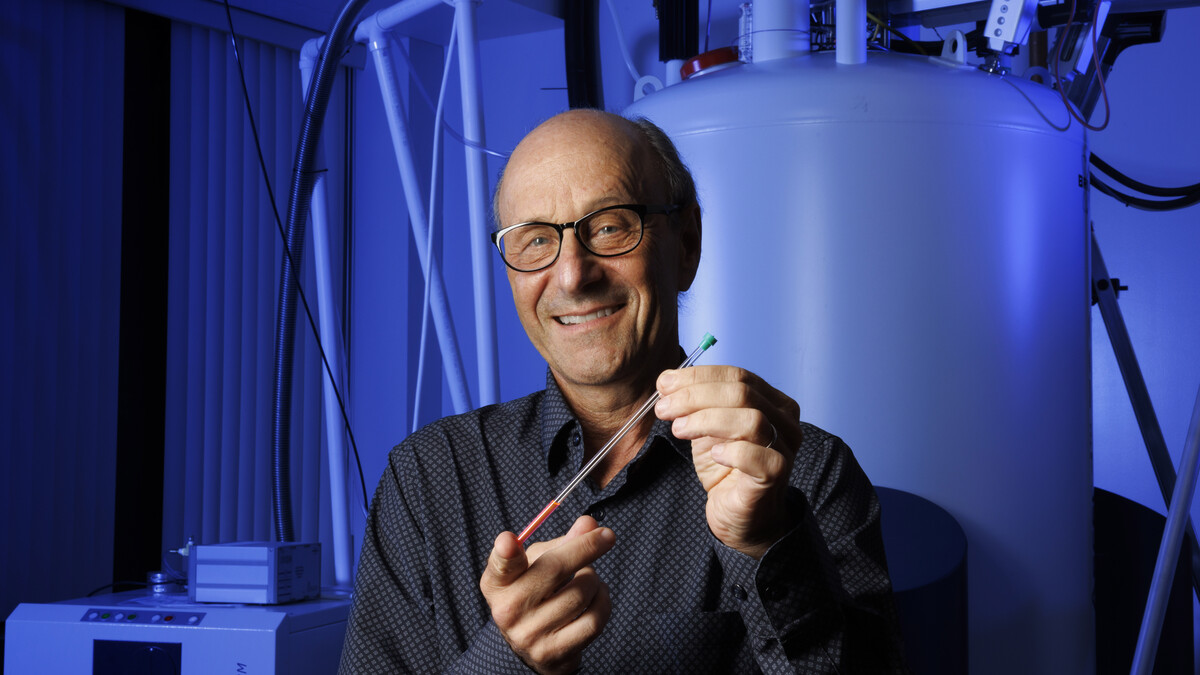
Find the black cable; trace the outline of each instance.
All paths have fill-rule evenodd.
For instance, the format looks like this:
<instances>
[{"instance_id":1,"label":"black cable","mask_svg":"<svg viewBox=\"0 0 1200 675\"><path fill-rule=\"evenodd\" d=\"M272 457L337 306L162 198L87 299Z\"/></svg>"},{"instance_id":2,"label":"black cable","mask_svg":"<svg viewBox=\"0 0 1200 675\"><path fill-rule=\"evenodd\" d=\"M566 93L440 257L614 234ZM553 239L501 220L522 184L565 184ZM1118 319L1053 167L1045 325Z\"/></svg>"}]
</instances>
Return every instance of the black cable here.
<instances>
[{"instance_id":1,"label":"black cable","mask_svg":"<svg viewBox=\"0 0 1200 675\"><path fill-rule=\"evenodd\" d=\"M1060 64L1063 45L1070 31L1076 10L1076 0L1070 0L1070 6L1067 23L1061 31L1055 52L1053 73L1055 81L1055 88L1058 92L1063 103L1070 115L1081 123L1086 129L1096 132L1104 130L1109 124L1111 111L1103 78L1100 72L1100 65L1097 54L1096 28L1095 23L1098 19L1100 2L1095 2L1096 13L1091 24L1092 50L1092 60L1095 66L1097 80L1104 98L1106 112L1104 122L1098 126L1092 125L1079 114L1075 110L1069 102L1060 73Z\"/></svg>"},{"instance_id":2,"label":"black cable","mask_svg":"<svg viewBox=\"0 0 1200 675\"><path fill-rule=\"evenodd\" d=\"M295 329L295 298L293 292L298 276L293 274L293 262L303 259L304 233L315 175L312 169L336 71L352 34L356 17L368 0L349 0L339 13L321 48L306 97L294 162L287 214L286 241L296 257L284 256L281 266L275 333L275 351L272 420L272 492L274 521L277 540L292 541L292 526L290 492L290 421Z\"/></svg>"},{"instance_id":3,"label":"black cable","mask_svg":"<svg viewBox=\"0 0 1200 675\"><path fill-rule=\"evenodd\" d=\"M248 93L243 66L237 44L237 34L234 28L228 0L224 0L224 4L235 58L238 68L247 113L258 156L261 171L275 219L277 230L281 237L285 255L292 269L297 268L285 234L271 185ZM292 278L303 306L326 372L332 385L356 462L361 485L364 508L369 510L364 472L344 401L334 377L308 302L298 279Z\"/></svg>"},{"instance_id":4,"label":"black cable","mask_svg":"<svg viewBox=\"0 0 1200 675\"><path fill-rule=\"evenodd\" d=\"M1149 185L1136 180L1119 171L1091 152L1089 159L1091 163L1126 187L1155 197L1184 197L1193 195L1200 191L1200 183L1178 187L1161 187Z\"/></svg>"},{"instance_id":5,"label":"black cable","mask_svg":"<svg viewBox=\"0 0 1200 675\"><path fill-rule=\"evenodd\" d=\"M1148 211L1167 211L1181 209L1200 202L1200 191L1185 197L1169 200L1150 200L1123 193L1100 180L1093 172L1089 179L1090 184L1095 187L1101 192L1119 201L1128 206Z\"/></svg>"},{"instance_id":6,"label":"black cable","mask_svg":"<svg viewBox=\"0 0 1200 675\"><path fill-rule=\"evenodd\" d=\"M711 20L712 0L708 0L706 16L706 25L704 47L703 52L706 53L709 51L709 42L711 31Z\"/></svg>"}]
</instances>

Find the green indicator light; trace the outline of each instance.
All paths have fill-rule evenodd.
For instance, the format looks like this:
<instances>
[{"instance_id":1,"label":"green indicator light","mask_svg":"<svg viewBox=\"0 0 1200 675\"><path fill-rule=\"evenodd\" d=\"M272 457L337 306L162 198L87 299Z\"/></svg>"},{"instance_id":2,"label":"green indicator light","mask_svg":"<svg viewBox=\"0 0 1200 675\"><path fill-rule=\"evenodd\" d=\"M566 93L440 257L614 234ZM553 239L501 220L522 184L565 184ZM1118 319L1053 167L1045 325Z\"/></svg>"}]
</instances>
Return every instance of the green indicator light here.
<instances>
[{"instance_id":1,"label":"green indicator light","mask_svg":"<svg viewBox=\"0 0 1200 675\"><path fill-rule=\"evenodd\" d=\"M101 616L102 619L106 619L110 618L111 614L106 612L107 613L103 613Z\"/></svg>"},{"instance_id":2,"label":"green indicator light","mask_svg":"<svg viewBox=\"0 0 1200 675\"><path fill-rule=\"evenodd\" d=\"M130 614L129 616L128 614L127 620L133 621L132 620L136 619L137 614Z\"/></svg>"}]
</instances>

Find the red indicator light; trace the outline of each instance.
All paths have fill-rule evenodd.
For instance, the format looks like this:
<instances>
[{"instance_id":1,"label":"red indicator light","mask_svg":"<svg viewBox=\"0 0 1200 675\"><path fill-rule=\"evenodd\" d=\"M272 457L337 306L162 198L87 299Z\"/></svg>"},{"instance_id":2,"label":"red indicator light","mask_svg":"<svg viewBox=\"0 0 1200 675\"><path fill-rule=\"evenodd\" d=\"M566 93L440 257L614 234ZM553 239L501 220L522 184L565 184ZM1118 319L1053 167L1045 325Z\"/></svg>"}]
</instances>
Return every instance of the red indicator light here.
<instances>
[{"instance_id":1,"label":"red indicator light","mask_svg":"<svg viewBox=\"0 0 1200 675\"><path fill-rule=\"evenodd\" d=\"M164 621L168 622L173 621L174 617L173 615L167 615L164 619Z\"/></svg>"}]
</instances>

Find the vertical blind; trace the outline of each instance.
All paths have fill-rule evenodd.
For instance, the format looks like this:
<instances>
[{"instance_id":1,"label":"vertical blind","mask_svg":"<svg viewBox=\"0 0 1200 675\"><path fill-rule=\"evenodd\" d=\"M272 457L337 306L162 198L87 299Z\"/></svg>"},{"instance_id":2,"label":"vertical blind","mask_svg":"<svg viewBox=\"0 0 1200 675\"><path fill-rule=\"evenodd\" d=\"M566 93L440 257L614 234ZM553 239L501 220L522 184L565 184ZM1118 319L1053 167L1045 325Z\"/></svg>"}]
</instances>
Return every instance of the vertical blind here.
<instances>
[{"instance_id":1,"label":"vertical blind","mask_svg":"<svg viewBox=\"0 0 1200 675\"><path fill-rule=\"evenodd\" d=\"M271 539L271 405L274 326L282 243L258 161L229 34L178 23L172 27L170 237L163 543L168 549L183 544L190 535L200 544ZM313 336L300 307L296 334L291 453L292 495L296 537L304 541L330 540L321 400L322 366ZM239 42L248 91L278 209L285 215L302 103L296 52L246 40ZM315 313L316 293L310 243L305 248L302 286ZM335 100L330 103L332 125L344 120ZM341 139L341 133L328 127L322 139ZM331 580L331 559L325 550L323 566Z\"/></svg>"},{"instance_id":2,"label":"vertical blind","mask_svg":"<svg viewBox=\"0 0 1200 675\"><path fill-rule=\"evenodd\" d=\"M115 479L116 457L120 279L124 10L89 0L46 0L0 3L0 126L5 132L0 154L0 601L0 620L19 603L78 597L112 580Z\"/></svg>"}]
</instances>

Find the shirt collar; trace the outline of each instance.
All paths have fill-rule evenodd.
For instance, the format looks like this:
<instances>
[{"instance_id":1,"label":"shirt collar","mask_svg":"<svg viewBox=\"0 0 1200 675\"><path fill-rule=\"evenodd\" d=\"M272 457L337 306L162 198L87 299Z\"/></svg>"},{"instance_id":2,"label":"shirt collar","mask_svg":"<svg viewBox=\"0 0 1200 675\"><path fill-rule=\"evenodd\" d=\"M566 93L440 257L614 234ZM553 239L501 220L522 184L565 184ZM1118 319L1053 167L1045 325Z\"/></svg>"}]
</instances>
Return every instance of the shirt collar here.
<instances>
[{"instance_id":1,"label":"shirt collar","mask_svg":"<svg viewBox=\"0 0 1200 675\"><path fill-rule=\"evenodd\" d=\"M567 451L566 440L571 432L579 429L579 423L570 408L550 369L546 370L546 388L539 404L539 417L541 421L541 446L543 458L548 469L552 468L555 459L563 456ZM684 459L690 460L691 455L690 441L677 439L671 432L671 425L667 421L656 419L651 430L649 441L634 460L640 459L650 445L658 438L662 438Z\"/></svg>"}]
</instances>

